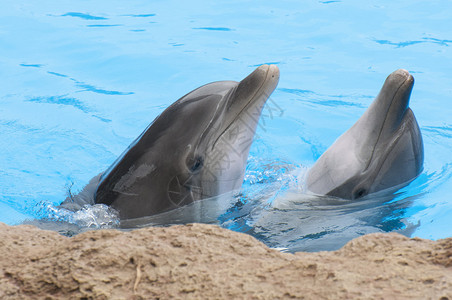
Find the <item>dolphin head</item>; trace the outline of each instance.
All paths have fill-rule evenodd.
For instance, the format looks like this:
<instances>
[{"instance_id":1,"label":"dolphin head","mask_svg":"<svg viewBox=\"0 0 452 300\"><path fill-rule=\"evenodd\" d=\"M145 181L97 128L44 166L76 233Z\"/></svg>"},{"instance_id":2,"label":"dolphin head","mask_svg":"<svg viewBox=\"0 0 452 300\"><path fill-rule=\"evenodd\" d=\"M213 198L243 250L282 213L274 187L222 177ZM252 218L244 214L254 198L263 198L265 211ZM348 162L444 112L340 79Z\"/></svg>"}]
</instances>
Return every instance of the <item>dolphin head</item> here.
<instances>
[{"instance_id":1,"label":"dolphin head","mask_svg":"<svg viewBox=\"0 0 452 300\"><path fill-rule=\"evenodd\" d=\"M266 101L277 85L279 78L279 69L273 65L262 65L240 82L223 81L207 84L187 94L167 108L129 147L101 177L95 195L95 202L111 205L119 211L121 219L134 218L151 215L178 207L202 199L239 189L243 181L247 158L261 112Z\"/></svg>"},{"instance_id":2,"label":"dolphin head","mask_svg":"<svg viewBox=\"0 0 452 300\"><path fill-rule=\"evenodd\" d=\"M419 127L412 111L408 106L411 92L414 82L413 77L405 70L399 69L388 76L379 94L370 106L353 126L336 140L334 144L322 155L308 173L307 180L307 188L314 193L329 195L349 199L358 199L368 194L392 188L399 187L411 181L422 171L423 159L423 143Z\"/></svg>"}]
</instances>

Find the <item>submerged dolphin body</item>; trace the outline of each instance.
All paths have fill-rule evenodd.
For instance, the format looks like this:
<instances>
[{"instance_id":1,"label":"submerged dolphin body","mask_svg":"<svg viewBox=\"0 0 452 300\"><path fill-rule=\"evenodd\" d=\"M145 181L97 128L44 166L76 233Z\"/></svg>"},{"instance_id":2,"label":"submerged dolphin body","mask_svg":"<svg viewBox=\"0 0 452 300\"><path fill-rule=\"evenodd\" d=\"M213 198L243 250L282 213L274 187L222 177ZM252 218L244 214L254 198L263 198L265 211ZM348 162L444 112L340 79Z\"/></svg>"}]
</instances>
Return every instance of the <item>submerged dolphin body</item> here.
<instances>
[{"instance_id":1,"label":"submerged dolphin body","mask_svg":"<svg viewBox=\"0 0 452 300\"><path fill-rule=\"evenodd\" d=\"M408 107L410 95L414 82L413 77L405 70L400 69L389 75L384 84L379 94L362 116L351 128L338 138L335 142L317 161L307 174L307 189L314 193L334 196L346 199L357 199L372 193L388 189L402 187L419 175L423 167L423 144L420 130L412 110Z\"/></svg>"},{"instance_id":2,"label":"submerged dolphin body","mask_svg":"<svg viewBox=\"0 0 452 300\"><path fill-rule=\"evenodd\" d=\"M159 116L154 121L105 172L92 179L82 192L66 200L61 206L70 209L81 207L83 203L93 204L98 203L106 204L118 210L121 219L129 219L152 215L179 207L196 201L239 189L242 185L248 154L264 104L277 85L279 78L279 69L274 65L262 65L240 82L228 81L214 82L203 86L189 93L171 105Z\"/></svg>"}]
</instances>

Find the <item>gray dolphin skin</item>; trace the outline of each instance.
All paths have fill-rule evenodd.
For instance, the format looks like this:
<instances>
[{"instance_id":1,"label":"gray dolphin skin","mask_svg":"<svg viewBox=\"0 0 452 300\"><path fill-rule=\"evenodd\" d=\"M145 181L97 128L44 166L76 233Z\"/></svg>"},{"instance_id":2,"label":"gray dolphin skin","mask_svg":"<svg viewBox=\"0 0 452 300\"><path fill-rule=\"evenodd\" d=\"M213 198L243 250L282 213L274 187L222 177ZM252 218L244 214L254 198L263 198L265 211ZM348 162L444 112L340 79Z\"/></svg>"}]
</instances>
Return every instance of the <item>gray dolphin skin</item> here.
<instances>
[{"instance_id":1,"label":"gray dolphin skin","mask_svg":"<svg viewBox=\"0 0 452 300\"><path fill-rule=\"evenodd\" d=\"M419 127L412 110L408 107L410 95L414 82L413 77L405 70L400 69L389 75L384 84L379 94L370 106L353 126L336 140L332 146L321 156L307 174L307 189L317 194L328 195L348 199L357 199L375 192L398 189L407 184L421 173L423 166L423 143Z\"/></svg>"},{"instance_id":2,"label":"gray dolphin skin","mask_svg":"<svg viewBox=\"0 0 452 300\"><path fill-rule=\"evenodd\" d=\"M105 172L94 178L81 193L62 203L61 207L70 208L75 203L100 203L108 205L117 210L121 219L130 219L148 216L163 212L203 199L240 189L243 181L248 154L264 104L279 82L279 68L274 65L262 65L240 82L230 81L214 82L203 86L187 94L167 108L149 126Z\"/></svg>"}]
</instances>

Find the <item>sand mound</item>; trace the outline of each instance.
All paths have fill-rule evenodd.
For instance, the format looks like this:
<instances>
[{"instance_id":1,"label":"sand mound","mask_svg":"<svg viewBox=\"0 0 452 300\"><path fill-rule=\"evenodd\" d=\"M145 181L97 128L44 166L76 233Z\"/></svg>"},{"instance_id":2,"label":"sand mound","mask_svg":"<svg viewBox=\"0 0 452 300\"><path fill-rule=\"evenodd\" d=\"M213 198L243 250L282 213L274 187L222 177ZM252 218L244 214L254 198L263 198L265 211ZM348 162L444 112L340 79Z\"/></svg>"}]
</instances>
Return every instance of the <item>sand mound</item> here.
<instances>
[{"instance_id":1,"label":"sand mound","mask_svg":"<svg viewBox=\"0 0 452 300\"><path fill-rule=\"evenodd\" d=\"M152 298L169 299L187 298L192 299L252 299L256 298L269 299L290 298L323 299L452 299L452 238L436 241L410 239L398 234L372 234L355 239L338 251L328 252L286 254L269 248L252 237L210 225L197 224L164 228L148 228L127 232L111 230L91 231L69 238L30 226L8 226L0 223L0 248L1 254L0 299L44 298L49 299L148 299Z\"/></svg>"}]
</instances>

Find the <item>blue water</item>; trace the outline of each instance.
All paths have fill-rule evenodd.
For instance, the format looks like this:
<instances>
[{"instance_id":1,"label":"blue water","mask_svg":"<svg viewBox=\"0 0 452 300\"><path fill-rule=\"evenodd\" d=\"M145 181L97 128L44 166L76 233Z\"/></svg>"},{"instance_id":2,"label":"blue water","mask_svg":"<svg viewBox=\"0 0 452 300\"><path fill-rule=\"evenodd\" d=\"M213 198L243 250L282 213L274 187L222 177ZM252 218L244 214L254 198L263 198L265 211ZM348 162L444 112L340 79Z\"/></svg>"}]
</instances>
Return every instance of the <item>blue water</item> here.
<instances>
[{"instance_id":1,"label":"blue water","mask_svg":"<svg viewBox=\"0 0 452 300\"><path fill-rule=\"evenodd\" d=\"M452 237L452 126L451 119L452 79L450 72L452 66L451 1L253 1L104 1L46 1L0 0L0 221L17 225L28 219L69 220L83 227L110 226L109 215L100 217L94 209L74 215L65 214L55 208L70 193L76 193L94 176L106 169L162 110L187 92L206 83L219 80L240 80L262 63L278 64L281 72L280 83L265 108L250 155L243 191L212 222L231 229L249 233L271 246L299 250L317 250L338 248L351 238L370 232L398 231L410 236L434 239ZM416 180L389 199L372 198L356 203L309 197L303 193L303 174L335 139L355 122L377 94L387 75L399 68L410 70L416 80L411 99L411 106L417 118L424 138L425 158L424 171Z\"/></svg>"}]
</instances>

